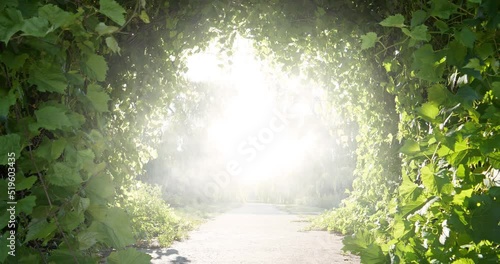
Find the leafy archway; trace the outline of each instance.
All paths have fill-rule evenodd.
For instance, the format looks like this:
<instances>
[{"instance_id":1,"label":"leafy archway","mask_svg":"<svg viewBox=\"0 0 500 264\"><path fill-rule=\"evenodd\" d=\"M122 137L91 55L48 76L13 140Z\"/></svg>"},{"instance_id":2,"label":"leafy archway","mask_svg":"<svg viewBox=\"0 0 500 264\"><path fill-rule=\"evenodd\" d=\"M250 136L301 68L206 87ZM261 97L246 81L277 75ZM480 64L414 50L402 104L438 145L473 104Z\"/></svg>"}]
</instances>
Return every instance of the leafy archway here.
<instances>
[{"instance_id":1,"label":"leafy archway","mask_svg":"<svg viewBox=\"0 0 500 264\"><path fill-rule=\"evenodd\" d=\"M451 2L443 0L397 4L380 1L243 1L80 1L64 3L20 0L0 3L0 61L2 65L0 99L0 165L5 168L0 185L9 193L1 198L17 205L1 204L3 237L12 250L1 254L1 260L14 260L8 253L17 250L20 262L45 262L72 259L79 263L98 261L103 247L120 249L109 256L108 261L119 263L147 261L148 257L125 247L134 241L125 210L119 207L127 188L148 160L155 156L154 145L158 142L162 118L170 113L168 107L188 85L182 77L186 51L197 52L216 39L229 51L237 34L254 40L262 57L271 58L286 70L318 81L329 96L331 105L343 110L344 117L358 124L356 177L351 194L340 208L318 219L318 224L331 230L351 235L345 238L346 249L361 255L364 262L438 261L462 263L498 260L499 235L498 131L499 83L498 46L499 4L495 0Z\"/></svg>"}]
</instances>

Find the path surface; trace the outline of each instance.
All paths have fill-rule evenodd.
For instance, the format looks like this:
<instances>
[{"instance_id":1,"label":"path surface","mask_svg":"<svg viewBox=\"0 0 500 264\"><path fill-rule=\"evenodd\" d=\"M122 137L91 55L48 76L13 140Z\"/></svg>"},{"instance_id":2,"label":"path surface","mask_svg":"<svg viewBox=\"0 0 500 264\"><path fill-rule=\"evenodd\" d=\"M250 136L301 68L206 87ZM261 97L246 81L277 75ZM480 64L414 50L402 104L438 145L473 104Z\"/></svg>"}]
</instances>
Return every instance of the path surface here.
<instances>
[{"instance_id":1,"label":"path surface","mask_svg":"<svg viewBox=\"0 0 500 264\"><path fill-rule=\"evenodd\" d=\"M189 240L174 243L171 249L148 250L147 252L153 257L152 263L181 263L204 264L252 264L256 263L287 264L313 264L346 263L359 263L359 258L343 254L341 250L342 245L341 237L320 231L311 231L305 232L299 231L308 225L304 222L299 222L303 218L280 211L271 205L254 203L246 204L239 208L229 211L202 225L198 230L191 232Z\"/></svg>"}]
</instances>

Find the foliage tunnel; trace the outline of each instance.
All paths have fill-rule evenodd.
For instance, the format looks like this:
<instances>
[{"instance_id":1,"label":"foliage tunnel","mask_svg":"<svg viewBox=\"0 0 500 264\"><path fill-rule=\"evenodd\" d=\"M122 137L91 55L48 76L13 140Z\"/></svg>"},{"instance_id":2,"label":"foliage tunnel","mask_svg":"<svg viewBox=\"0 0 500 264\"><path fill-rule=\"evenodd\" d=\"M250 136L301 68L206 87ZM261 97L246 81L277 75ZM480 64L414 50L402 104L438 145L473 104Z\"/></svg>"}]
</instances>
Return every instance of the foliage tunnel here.
<instances>
[{"instance_id":1,"label":"foliage tunnel","mask_svg":"<svg viewBox=\"0 0 500 264\"><path fill-rule=\"evenodd\" d=\"M315 224L328 230L345 234L344 249L360 255L363 263L496 263L500 258L500 98L499 51L500 3L495 0L370 1L284 0L265 1L143 0L64 1L60 0L8 0L0 2L0 140L2 249L14 243L17 257L9 256L9 251L0 250L0 262L12 263L66 262L95 263L106 257L108 263L148 263L149 257L128 247L134 240L124 201L135 176L141 174L145 163L153 157L161 132L161 122L178 95L188 85L181 75L186 69L183 55L203 50L214 38L228 51L237 35L254 40L260 57L270 58L288 72L301 74L317 81L328 94L331 106L341 110L345 119L357 123L357 162L353 189L340 207L319 217ZM15 214L11 217L8 202L17 201ZM110 248L117 249L108 256L102 254ZM14 230L16 240L8 240Z\"/></svg>"}]
</instances>

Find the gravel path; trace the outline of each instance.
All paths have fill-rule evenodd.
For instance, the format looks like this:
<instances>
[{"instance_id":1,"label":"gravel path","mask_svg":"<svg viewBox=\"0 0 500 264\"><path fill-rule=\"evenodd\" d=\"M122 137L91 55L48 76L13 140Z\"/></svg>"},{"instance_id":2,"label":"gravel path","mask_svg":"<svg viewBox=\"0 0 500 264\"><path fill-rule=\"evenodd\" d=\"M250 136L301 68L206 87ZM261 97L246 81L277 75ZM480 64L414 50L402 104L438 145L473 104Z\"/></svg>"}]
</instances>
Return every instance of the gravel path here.
<instances>
[{"instance_id":1,"label":"gravel path","mask_svg":"<svg viewBox=\"0 0 500 264\"><path fill-rule=\"evenodd\" d=\"M297 263L304 264L318 263L322 264L337 263L359 263L359 257L343 254L341 250L342 245L341 237L320 231L311 231L305 232L299 231L308 225L304 222L299 221L303 218L277 210L273 205L252 203L254 204L246 204L239 208L229 211L202 225L198 230L191 232L189 240L174 243L171 249L146 250L153 258L151 263L181 263L204 264L249 264L260 263L293 264Z\"/></svg>"}]
</instances>

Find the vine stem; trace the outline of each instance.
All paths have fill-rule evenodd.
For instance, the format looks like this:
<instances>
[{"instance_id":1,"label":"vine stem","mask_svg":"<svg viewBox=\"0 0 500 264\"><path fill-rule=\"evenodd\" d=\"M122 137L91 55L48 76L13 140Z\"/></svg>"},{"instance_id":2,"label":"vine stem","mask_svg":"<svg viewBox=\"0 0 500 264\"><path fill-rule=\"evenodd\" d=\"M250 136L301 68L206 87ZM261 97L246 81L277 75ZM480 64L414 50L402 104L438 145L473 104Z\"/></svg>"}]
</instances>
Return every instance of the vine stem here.
<instances>
[{"instance_id":1,"label":"vine stem","mask_svg":"<svg viewBox=\"0 0 500 264\"><path fill-rule=\"evenodd\" d=\"M408 40L409 38L410 37L406 37L405 39L399 42L398 42L386 47L381 51L375 54L375 56L377 56L382 53L387 51L388 49L398 45L402 44Z\"/></svg>"}]
</instances>

